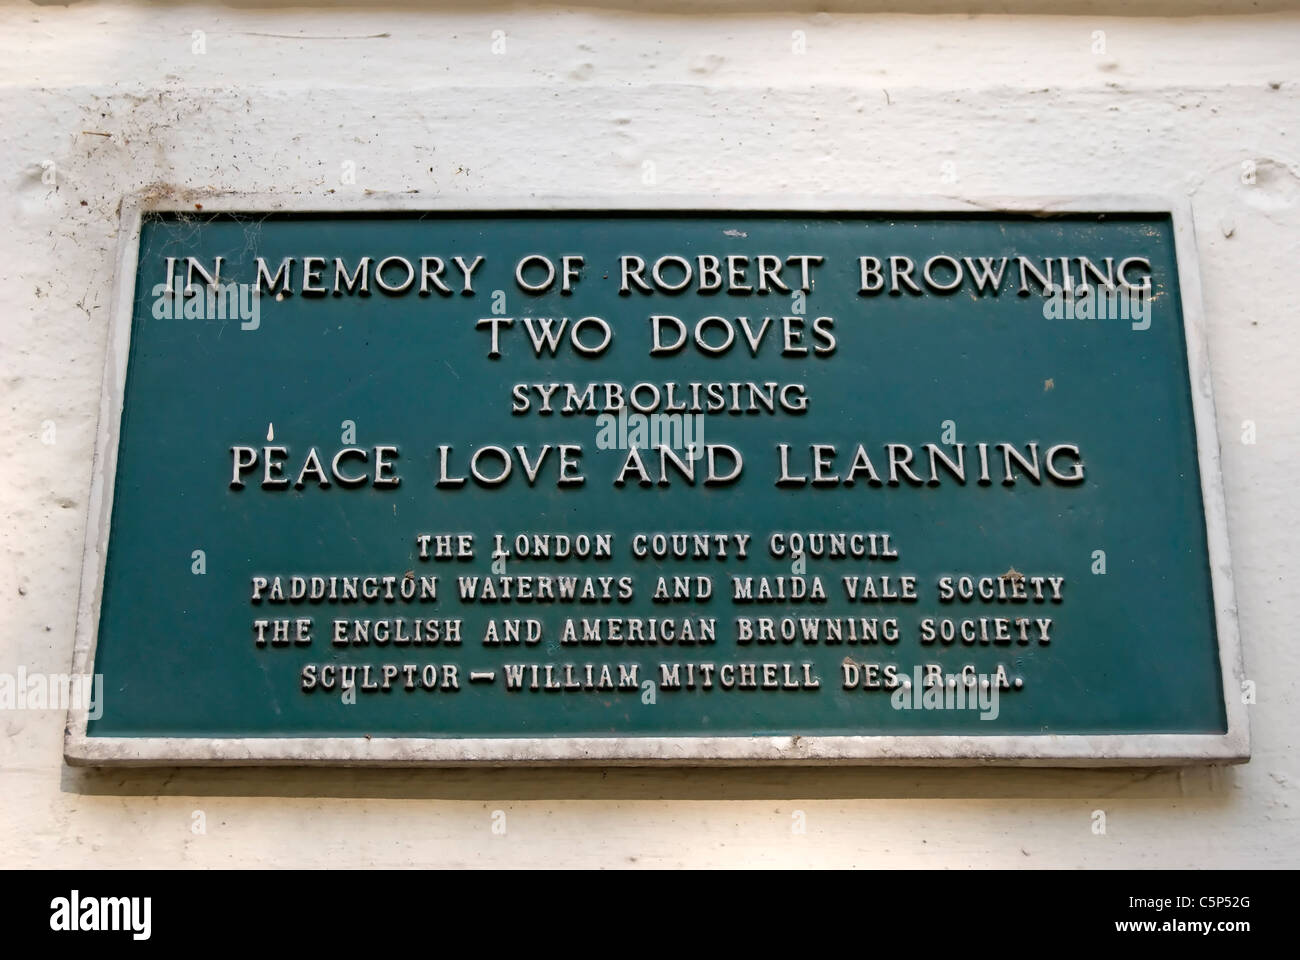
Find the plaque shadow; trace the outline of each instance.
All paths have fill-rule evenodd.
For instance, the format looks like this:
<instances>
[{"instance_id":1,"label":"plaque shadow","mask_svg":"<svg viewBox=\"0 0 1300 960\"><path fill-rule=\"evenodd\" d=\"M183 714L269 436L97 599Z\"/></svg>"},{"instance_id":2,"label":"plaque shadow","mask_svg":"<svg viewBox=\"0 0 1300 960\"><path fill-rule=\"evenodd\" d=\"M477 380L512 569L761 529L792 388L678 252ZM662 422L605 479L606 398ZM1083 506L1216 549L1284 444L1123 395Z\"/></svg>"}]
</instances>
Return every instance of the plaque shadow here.
<instances>
[{"instance_id":1,"label":"plaque shadow","mask_svg":"<svg viewBox=\"0 0 1300 960\"><path fill-rule=\"evenodd\" d=\"M434 800L455 801L622 800L782 800L915 799L919 800L1052 799L1198 800L1201 805L1228 804L1239 774L1231 766L1137 768L919 767L560 767L538 768L183 767L92 768L63 766L61 784L63 792L91 796L163 796Z\"/></svg>"}]
</instances>

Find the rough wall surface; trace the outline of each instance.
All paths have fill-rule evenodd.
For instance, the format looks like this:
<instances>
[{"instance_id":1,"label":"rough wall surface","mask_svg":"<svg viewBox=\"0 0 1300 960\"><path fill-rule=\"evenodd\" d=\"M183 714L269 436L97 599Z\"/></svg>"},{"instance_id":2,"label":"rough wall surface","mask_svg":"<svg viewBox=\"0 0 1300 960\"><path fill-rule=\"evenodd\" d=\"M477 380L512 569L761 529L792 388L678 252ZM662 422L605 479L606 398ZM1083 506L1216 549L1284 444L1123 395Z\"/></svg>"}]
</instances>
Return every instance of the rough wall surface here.
<instances>
[{"instance_id":1,"label":"rough wall surface","mask_svg":"<svg viewBox=\"0 0 1300 960\"><path fill-rule=\"evenodd\" d=\"M120 197L141 187L200 201L207 191L415 192L435 202L473 195L759 194L951 195L1171 194L1190 197L1196 221L1247 674L1257 682L1253 762L1240 768L1140 771L862 769L478 771L278 770L72 770L62 764L62 712L0 710L0 864L5 866L510 865L1202 866L1299 864L1297 648L1291 643L1300 571L1293 478L1300 470L1300 357L1295 266L1300 249L1300 13L1178 15L1186 5L1146 3L1143 16L926 16L771 11L764 3L689 15L652 1L641 7L415 9L411 7L91 4L0 4L0 282L5 310L0 330L0 672L69 670Z\"/></svg>"}]
</instances>

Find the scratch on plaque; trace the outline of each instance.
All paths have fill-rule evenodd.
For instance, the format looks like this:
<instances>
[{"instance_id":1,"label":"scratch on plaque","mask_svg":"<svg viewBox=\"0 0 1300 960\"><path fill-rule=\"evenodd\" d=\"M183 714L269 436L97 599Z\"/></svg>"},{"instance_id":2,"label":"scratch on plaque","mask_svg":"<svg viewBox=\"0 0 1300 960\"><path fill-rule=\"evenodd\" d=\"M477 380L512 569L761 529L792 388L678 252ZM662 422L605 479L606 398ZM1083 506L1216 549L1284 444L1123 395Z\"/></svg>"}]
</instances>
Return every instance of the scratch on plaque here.
<instances>
[{"instance_id":1,"label":"scratch on plaque","mask_svg":"<svg viewBox=\"0 0 1300 960\"><path fill-rule=\"evenodd\" d=\"M722 231L724 235L730 237L743 238L747 238L748 233L737 229L727 229Z\"/></svg>"},{"instance_id":2,"label":"scratch on plaque","mask_svg":"<svg viewBox=\"0 0 1300 960\"><path fill-rule=\"evenodd\" d=\"M447 366L449 370L457 379L461 379L459 375L452 366L448 360L444 360L445 365Z\"/></svg>"}]
</instances>

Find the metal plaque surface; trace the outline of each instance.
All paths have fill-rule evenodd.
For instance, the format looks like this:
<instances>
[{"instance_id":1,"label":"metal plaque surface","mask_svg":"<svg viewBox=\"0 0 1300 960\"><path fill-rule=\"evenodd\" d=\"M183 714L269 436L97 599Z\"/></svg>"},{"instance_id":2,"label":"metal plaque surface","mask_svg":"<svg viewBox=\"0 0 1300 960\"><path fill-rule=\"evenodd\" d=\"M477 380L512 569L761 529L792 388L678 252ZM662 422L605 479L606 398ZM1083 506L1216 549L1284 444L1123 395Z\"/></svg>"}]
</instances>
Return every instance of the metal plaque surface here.
<instances>
[{"instance_id":1,"label":"metal plaque surface","mask_svg":"<svg viewBox=\"0 0 1300 960\"><path fill-rule=\"evenodd\" d=\"M93 694L70 712L67 758L81 763L844 762L1146 763L1243 760L1249 751L1222 497L1190 225L1178 208L1134 202L820 205L819 209L582 207L299 209L269 198L239 198L184 209L129 203L101 419L75 668Z\"/></svg>"}]
</instances>

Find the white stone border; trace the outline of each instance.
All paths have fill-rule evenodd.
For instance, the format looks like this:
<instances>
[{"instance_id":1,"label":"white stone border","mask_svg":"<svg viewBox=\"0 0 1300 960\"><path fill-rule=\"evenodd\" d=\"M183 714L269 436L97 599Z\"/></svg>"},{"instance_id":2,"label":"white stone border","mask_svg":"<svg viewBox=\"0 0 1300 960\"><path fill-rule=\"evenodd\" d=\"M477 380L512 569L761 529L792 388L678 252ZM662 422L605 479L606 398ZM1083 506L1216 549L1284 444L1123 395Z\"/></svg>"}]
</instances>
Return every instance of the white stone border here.
<instances>
[{"instance_id":1,"label":"white stone border","mask_svg":"<svg viewBox=\"0 0 1300 960\"><path fill-rule=\"evenodd\" d=\"M1171 215L1175 239L1228 730L1226 734L1140 734L1009 736L823 736L452 738L124 738L87 736L87 706L69 710L64 756L73 765L571 765L742 765L758 763L1081 766L1243 762L1250 758L1248 718L1240 687L1244 678L1193 221L1187 200L1112 196L1059 199L997 198L988 201L934 196L917 198L661 196L623 197L432 198L415 195L372 195L355 201L332 196L186 193L184 200L162 199L147 193L124 197L113 304L101 398L74 653L74 674L93 673L129 347L141 223L145 212L217 212L264 213L383 213L427 210L432 213L559 212L614 214L622 212L933 213L1142 213Z\"/></svg>"}]
</instances>

